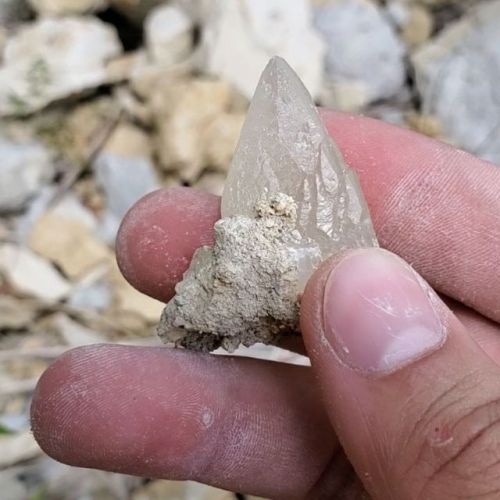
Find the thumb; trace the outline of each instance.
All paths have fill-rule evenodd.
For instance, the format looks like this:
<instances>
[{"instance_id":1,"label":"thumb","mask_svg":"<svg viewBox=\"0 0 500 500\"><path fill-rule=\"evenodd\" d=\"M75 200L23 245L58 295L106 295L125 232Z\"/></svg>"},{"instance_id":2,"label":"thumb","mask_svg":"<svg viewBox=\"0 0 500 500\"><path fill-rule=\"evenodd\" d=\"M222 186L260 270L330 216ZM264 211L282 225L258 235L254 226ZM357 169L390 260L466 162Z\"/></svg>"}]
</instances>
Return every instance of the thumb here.
<instances>
[{"instance_id":1,"label":"thumb","mask_svg":"<svg viewBox=\"0 0 500 500\"><path fill-rule=\"evenodd\" d=\"M352 251L337 263L327 263L311 278L303 297L301 323L305 344L320 382L329 416L347 455L370 494L377 499L391 499L500 498L500 369L471 338L460 322L424 281L408 264L389 252L377 249Z\"/></svg>"}]
</instances>

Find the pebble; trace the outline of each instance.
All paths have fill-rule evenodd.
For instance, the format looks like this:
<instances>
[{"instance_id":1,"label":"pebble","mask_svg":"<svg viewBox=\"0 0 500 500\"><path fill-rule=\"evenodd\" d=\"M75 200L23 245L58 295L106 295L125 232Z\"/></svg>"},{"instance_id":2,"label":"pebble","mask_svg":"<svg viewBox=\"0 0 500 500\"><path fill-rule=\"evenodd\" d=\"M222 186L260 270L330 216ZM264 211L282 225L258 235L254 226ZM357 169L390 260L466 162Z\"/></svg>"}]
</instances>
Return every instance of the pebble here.
<instances>
[{"instance_id":1,"label":"pebble","mask_svg":"<svg viewBox=\"0 0 500 500\"><path fill-rule=\"evenodd\" d=\"M2 244L0 247L0 273L4 275L9 285L14 288L17 292L34 297L46 302L57 302L67 296L71 288L69 282L64 279L51 264L25 247L9 244Z\"/></svg>"}]
</instances>

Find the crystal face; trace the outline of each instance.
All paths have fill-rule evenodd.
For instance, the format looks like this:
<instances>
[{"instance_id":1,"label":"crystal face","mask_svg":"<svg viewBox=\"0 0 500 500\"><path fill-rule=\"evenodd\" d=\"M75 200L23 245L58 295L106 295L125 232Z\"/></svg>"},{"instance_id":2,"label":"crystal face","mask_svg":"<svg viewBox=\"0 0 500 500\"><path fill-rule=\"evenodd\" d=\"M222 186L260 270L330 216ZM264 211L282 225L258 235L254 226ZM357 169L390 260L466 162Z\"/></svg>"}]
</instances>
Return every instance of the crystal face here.
<instances>
[{"instance_id":1,"label":"crystal face","mask_svg":"<svg viewBox=\"0 0 500 500\"><path fill-rule=\"evenodd\" d=\"M299 206L296 228L305 239L318 244L322 259L348 248L378 246L368 211L356 175L345 163L340 152L326 131L310 95L296 74L282 58L275 57L268 64L260 80L249 110L233 160L222 198L222 217L228 217L236 215L254 217L254 205L263 193L281 193L291 196Z\"/></svg>"}]
</instances>

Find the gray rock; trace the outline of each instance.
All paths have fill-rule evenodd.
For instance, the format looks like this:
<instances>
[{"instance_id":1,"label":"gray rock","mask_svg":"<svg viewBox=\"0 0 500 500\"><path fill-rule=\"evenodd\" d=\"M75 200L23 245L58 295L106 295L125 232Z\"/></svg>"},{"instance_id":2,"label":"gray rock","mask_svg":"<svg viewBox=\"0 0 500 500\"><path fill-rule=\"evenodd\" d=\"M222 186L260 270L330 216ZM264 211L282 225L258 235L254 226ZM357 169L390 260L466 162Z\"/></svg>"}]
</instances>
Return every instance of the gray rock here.
<instances>
[{"instance_id":1,"label":"gray rock","mask_svg":"<svg viewBox=\"0 0 500 500\"><path fill-rule=\"evenodd\" d=\"M31 140L15 141L0 136L0 213L18 211L24 208L29 200L36 195L41 187L49 182L54 172L51 153L41 144Z\"/></svg>"},{"instance_id":2,"label":"gray rock","mask_svg":"<svg viewBox=\"0 0 500 500\"><path fill-rule=\"evenodd\" d=\"M450 25L444 32L417 51L412 58L415 69L417 87L422 99L424 115L435 115L440 122L443 134L455 144L483 158L500 163L500 142L498 138L500 129L500 32L498 28L500 24L500 1L480 4L472 10L461 20Z\"/></svg>"},{"instance_id":3,"label":"gray rock","mask_svg":"<svg viewBox=\"0 0 500 500\"><path fill-rule=\"evenodd\" d=\"M268 60L275 55L283 56L296 71L310 92L315 96L319 94L322 81L324 46L319 36L312 26L312 14L308 0L295 0L292 6L289 0L270 0L266 1L240 0L227 1L218 0L213 2L209 15L205 18L200 59L203 70L231 83L244 95L248 98L252 97L260 75Z\"/></svg>"},{"instance_id":4,"label":"gray rock","mask_svg":"<svg viewBox=\"0 0 500 500\"><path fill-rule=\"evenodd\" d=\"M329 82L326 99L330 105L336 105L341 108L360 107L372 101L391 97L399 92L405 80L404 49L392 26L379 7L370 0L335 0L315 9L314 21L316 27L323 36L328 48L326 58L326 76ZM347 88L352 87L357 94L355 105L342 105Z\"/></svg>"},{"instance_id":5,"label":"gray rock","mask_svg":"<svg viewBox=\"0 0 500 500\"><path fill-rule=\"evenodd\" d=\"M112 292L109 283L102 281L97 283L77 285L72 292L68 301L69 305L77 309L86 310L93 310L102 311L110 306L112 299Z\"/></svg>"},{"instance_id":6,"label":"gray rock","mask_svg":"<svg viewBox=\"0 0 500 500\"><path fill-rule=\"evenodd\" d=\"M97 158L94 166L96 170L98 183L104 191L107 202L107 208L98 231L99 235L107 242L111 243L115 237L122 219L130 207L143 196L159 188L159 184L156 177L152 163L143 158L126 158L105 153Z\"/></svg>"}]
</instances>

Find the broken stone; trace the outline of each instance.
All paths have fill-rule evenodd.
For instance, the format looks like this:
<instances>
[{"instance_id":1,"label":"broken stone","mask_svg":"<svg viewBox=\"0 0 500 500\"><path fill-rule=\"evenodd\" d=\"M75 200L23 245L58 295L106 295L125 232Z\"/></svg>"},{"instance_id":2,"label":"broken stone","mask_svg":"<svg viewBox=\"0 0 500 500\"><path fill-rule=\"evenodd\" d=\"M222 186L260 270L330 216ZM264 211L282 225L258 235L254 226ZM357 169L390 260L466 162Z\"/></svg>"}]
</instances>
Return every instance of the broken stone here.
<instances>
[{"instance_id":1,"label":"broken stone","mask_svg":"<svg viewBox=\"0 0 500 500\"><path fill-rule=\"evenodd\" d=\"M178 63L187 57L192 52L193 38L193 24L190 18L185 14L183 10L173 5L164 4L152 10L146 19L145 23L146 43L150 58L155 62L167 65Z\"/></svg>"},{"instance_id":2,"label":"broken stone","mask_svg":"<svg viewBox=\"0 0 500 500\"><path fill-rule=\"evenodd\" d=\"M151 147L148 136L138 128L130 124L123 123L118 126L96 159L93 166L95 170L98 183L105 193L106 201L106 209L100 231L101 236L108 242L113 242L121 220L130 207L139 199L150 192L160 187L151 157Z\"/></svg>"},{"instance_id":3,"label":"broken stone","mask_svg":"<svg viewBox=\"0 0 500 500\"><path fill-rule=\"evenodd\" d=\"M252 0L237 0L229 2L222 0L218 0L213 3L204 25L200 62L203 70L230 82L248 98L251 98L263 67L272 56L279 55L287 59L313 95L318 96L321 87L323 68L324 45L312 26L312 14L308 0L295 0L291 9L289 0L272 0L256 2Z\"/></svg>"},{"instance_id":4,"label":"broken stone","mask_svg":"<svg viewBox=\"0 0 500 500\"><path fill-rule=\"evenodd\" d=\"M164 341L192 349L210 351L220 347L232 352L241 344L248 346L258 342L273 344L282 336L297 333L299 313L298 298L310 276L323 259L349 248L376 246L377 242L366 205L355 174L344 162L338 149L329 136L304 85L283 59L273 58L263 73L251 105L231 167L222 200L222 219L215 224L215 243L213 248L203 247L195 253L190 267L176 289L176 296L165 306L158 332Z\"/></svg>"},{"instance_id":5,"label":"broken stone","mask_svg":"<svg viewBox=\"0 0 500 500\"><path fill-rule=\"evenodd\" d=\"M22 210L29 200L41 189L44 184L48 183L54 174L52 154L40 143L30 140L11 140L0 135L0 149L2 153L0 164L0 213Z\"/></svg>"},{"instance_id":6,"label":"broken stone","mask_svg":"<svg viewBox=\"0 0 500 500\"><path fill-rule=\"evenodd\" d=\"M56 302L66 297L71 288L69 284L56 270L53 266L43 259L25 248L10 244L4 244L0 246L0 274L4 275L8 283L19 293L38 298L44 302Z\"/></svg>"},{"instance_id":7,"label":"broken stone","mask_svg":"<svg viewBox=\"0 0 500 500\"><path fill-rule=\"evenodd\" d=\"M107 6L107 0L28 0L33 9L39 14L45 16L57 16L88 13L103 9Z\"/></svg>"},{"instance_id":8,"label":"broken stone","mask_svg":"<svg viewBox=\"0 0 500 500\"><path fill-rule=\"evenodd\" d=\"M200 178L194 185L195 188L204 191L214 194L218 196L222 196L223 192L226 175L220 172L205 172Z\"/></svg>"},{"instance_id":9,"label":"broken stone","mask_svg":"<svg viewBox=\"0 0 500 500\"><path fill-rule=\"evenodd\" d=\"M106 62L120 54L122 48L115 30L96 18L75 18L69 17L60 19L48 18L23 26L7 43L4 52L3 64L0 68L0 115L26 115L42 108L55 101L103 84L107 80Z\"/></svg>"},{"instance_id":10,"label":"broken stone","mask_svg":"<svg viewBox=\"0 0 500 500\"><path fill-rule=\"evenodd\" d=\"M241 113L226 113L218 114L215 118L206 128L203 134L202 141L205 146L205 164L213 168L226 173L230 165L241 131L245 118L245 114Z\"/></svg>"},{"instance_id":11,"label":"broken stone","mask_svg":"<svg viewBox=\"0 0 500 500\"><path fill-rule=\"evenodd\" d=\"M405 82L404 47L397 37L395 31L378 6L370 0L335 0L315 9L314 21L316 27L322 35L328 47L325 61L326 65L326 76L333 96L327 99L330 104L342 99L335 95L337 85L344 94L346 85L355 85L358 100L362 101L360 108L373 101L390 97L398 93ZM364 103L359 97L364 96Z\"/></svg>"},{"instance_id":12,"label":"broken stone","mask_svg":"<svg viewBox=\"0 0 500 500\"><path fill-rule=\"evenodd\" d=\"M401 33L401 37L406 44L410 47L414 47L421 44L431 37L433 26L433 18L428 9L423 5L415 4L411 4L404 0L392 0L386 7L389 15L398 27Z\"/></svg>"},{"instance_id":13,"label":"broken stone","mask_svg":"<svg viewBox=\"0 0 500 500\"><path fill-rule=\"evenodd\" d=\"M205 164L205 146L202 137L207 127L215 118L230 107L232 94L230 85L225 82L197 79L182 81L173 82L158 89L152 96L151 107L158 129L157 145L160 162L164 169L168 171L177 171L183 180L190 181L196 180Z\"/></svg>"},{"instance_id":14,"label":"broken stone","mask_svg":"<svg viewBox=\"0 0 500 500\"><path fill-rule=\"evenodd\" d=\"M444 136L453 143L487 160L500 163L500 142L498 142L500 89L498 82L500 78L500 33L498 29L500 17L500 1L493 1L479 4L460 20L452 23L435 38L422 46L413 55L412 60L415 70L417 88L422 100L422 111L423 115L436 117L441 125Z\"/></svg>"},{"instance_id":15,"label":"broken stone","mask_svg":"<svg viewBox=\"0 0 500 500\"><path fill-rule=\"evenodd\" d=\"M54 263L72 280L77 280L99 265L110 261L112 257L109 248L96 238L88 228L81 222L65 216L48 212L38 219L33 228L29 240L30 248L38 254Z\"/></svg>"},{"instance_id":16,"label":"broken stone","mask_svg":"<svg viewBox=\"0 0 500 500\"><path fill-rule=\"evenodd\" d=\"M36 301L30 300L23 300L7 295L0 295L0 330L11 330L25 328L35 319L38 309Z\"/></svg>"}]
</instances>

